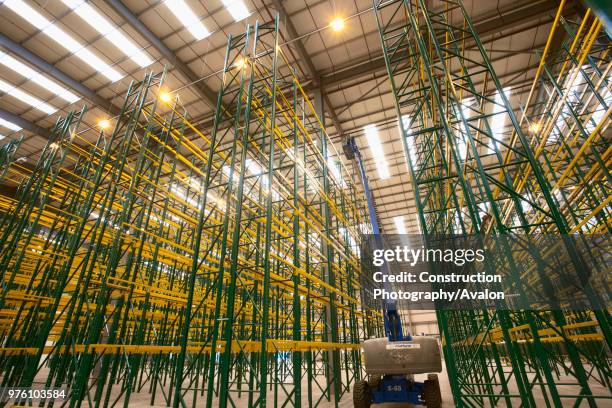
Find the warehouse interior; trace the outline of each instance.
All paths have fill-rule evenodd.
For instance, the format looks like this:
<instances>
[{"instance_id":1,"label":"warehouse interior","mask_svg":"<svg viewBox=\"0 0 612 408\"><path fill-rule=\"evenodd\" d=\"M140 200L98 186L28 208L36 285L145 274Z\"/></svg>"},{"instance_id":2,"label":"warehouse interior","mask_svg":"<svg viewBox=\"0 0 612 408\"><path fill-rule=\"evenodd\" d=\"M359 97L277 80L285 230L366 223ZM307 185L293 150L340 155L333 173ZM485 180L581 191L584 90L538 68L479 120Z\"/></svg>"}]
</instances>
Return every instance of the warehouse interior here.
<instances>
[{"instance_id":1,"label":"warehouse interior","mask_svg":"<svg viewBox=\"0 0 612 408\"><path fill-rule=\"evenodd\" d=\"M611 229L610 39L611 32L609 3L591 0L0 0L0 388L65 390L64 399L35 401L41 406L306 407L367 407L354 400L355 385L371 379L362 355L363 340L386 336L383 312L366 304L360 243L366 234L471 235L607 237ZM435 338L443 357L439 381L443 407L603 407L612 405L610 297L593 292L590 308L546 310L418 310L400 303L401 322L406 333ZM583 262L607 277L610 258L605 245L589 247L587 256L566 242L560 250L545 255L548 269L561 271ZM546 291L531 258L509 253L501 262L516 265L517 284ZM351 140L360 154L350 157L344 152ZM33 405L25 399L14 406Z\"/></svg>"}]
</instances>

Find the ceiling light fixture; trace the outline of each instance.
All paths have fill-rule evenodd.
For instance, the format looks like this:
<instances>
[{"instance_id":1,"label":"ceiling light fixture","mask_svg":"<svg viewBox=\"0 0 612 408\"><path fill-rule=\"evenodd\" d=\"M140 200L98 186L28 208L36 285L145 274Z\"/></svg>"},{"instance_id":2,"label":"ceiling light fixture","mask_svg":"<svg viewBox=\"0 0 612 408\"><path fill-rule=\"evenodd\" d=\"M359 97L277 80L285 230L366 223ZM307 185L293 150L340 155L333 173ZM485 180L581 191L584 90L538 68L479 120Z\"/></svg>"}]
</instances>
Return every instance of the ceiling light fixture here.
<instances>
[{"instance_id":1,"label":"ceiling light fixture","mask_svg":"<svg viewBox=\"0 0 612 408\"><path fill-rule=\"evenodd\" d=\"M245 68L247 64L247 62L246 58L242 57L238 57L235 62L234 65L236 68L240 70Z\"/></svg>"},{"instance_id":2,"label":"ceiling light fixture","mask_svg":"<svg viewBox=\"0 0 612 408\"><path fill-rule=\"evenodd\" d=\"M345 21L344 19L340 17L336 17L331 21L330 26L331 27L333 31L338 32L342 31L345 27Z\"/></svg>"},{"instance_id":3,"label":"ceiling light fixture","mask_svg":"<svg viewBox=\"0 0 612 408\"><path fill-rule=\"evenodd\" d=\"M75 103L80 99L79 97L56 83L50 80L43 75L10 55L0 51L0 63L19 74L70 103Z\"/></svg>"},{"instance_id":4,"label":"ceiling light fixture","mask_svg":"<svg viewBox=\"0 0 612 408\"><path fill-rule=\"evenodd\" d=\"M163 91L162 91L159 96L160 100L166 103L167 103L171 102L172 98L171 94L167 92Z\"/></svg>"},{"instance_id":5,"label":"ceiling light fixture","mask_svg":"<svg viewBox=\"0 0 612 408\"><path fill-rule=\"evenodd\" d=\"M211 34L208 30L184 0L165 0L165 5L176 17L183 25L197 40L201 40L209 36Z\"/></svg>"},{"instance_id":6,"label":"ceiling light fixture","mask_svg":"<svg viewBox=\"0 0 612 408\"><path fill-rule=\"evenodd\" d=\"M534 134L538 133L541 129L542 126L540 122L532 122L529 126L529 131L533 134Z\"/></svg>"},{"instance_id":7,"label":"ceiling light fixture","mask_svg":"<svg viewBox=\"0 0 612 408\"><path fill-rule=\"evenodd\" d=\"M21 0L5 0L3 4L19 15L25 20L37 28L43 33L69 51L113 82L120 80L123 76L100 58L86 48L72 37L27 4Z\"/></svg>"},{"instance_id":8,"label":"ceiling light fixture","mask_svg":"<svg viewBox=\"0 0 612 408\"><path fill-rule=\"evenodd\" d=\"M98 124L99 127L104 130L109 128L110 126L110 121L106 119L103 119L99 121Z\"/></svg>"},{"instance_id":9,"label":"ceiling light fixture","mask_svg":"<svg viewBox=\"0 0 612 408\"><path fill-rule=\"evenodd\" d=\"M390 175L388 167L376 125L371 124L364 127L364 131L366 136L367 141L377 168L378 174L380 179L387 179Z\"/></svg>"},{"instance_id":10,"label":"ceiling light fixture","mask_svg":"<svg viewBox=\"0 0 612 408\"><path fill-rule=\"evenodd\" d=\"M5 93L49 115L54 113L58 110L54 107L41 100L4 81L0 80L0 91Z\"/></svg>"},{"instance_id":11,"label":"ceiling light fixture","mask_svg":"<svg viewBox=\"0 0 612 408\"><path fill-rule=\"evenodd\" d=\"M127 36L122 33L116 25L112 23L88 3L82 0L61 0L87 23L95 29L108 40L117 48L141 67L143 68L151 64L153 61L146 53L131 40Z\"/></svg>"},{"instance_id":12,"label":"ceiling light fixture","mask_svg":"<svg viewBox=\"0 0 612 408\"><path fill-rule=\"evenodd\" d=\"M242 0L222 0L222 1L226 8L228 12L232 15L233 19L237 22L246 18L251 14L245 4Z\"/></svg>"}]
</instances>

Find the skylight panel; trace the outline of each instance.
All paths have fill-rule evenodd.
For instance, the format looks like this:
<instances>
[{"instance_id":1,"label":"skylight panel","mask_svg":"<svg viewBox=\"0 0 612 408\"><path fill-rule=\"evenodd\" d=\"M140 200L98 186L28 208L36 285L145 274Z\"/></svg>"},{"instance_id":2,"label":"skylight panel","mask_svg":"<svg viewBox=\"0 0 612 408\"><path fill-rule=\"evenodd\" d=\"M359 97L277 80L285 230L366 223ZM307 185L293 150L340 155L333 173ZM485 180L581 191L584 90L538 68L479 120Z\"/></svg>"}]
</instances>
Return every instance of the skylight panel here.
<instances>
[{"instance_id":1,"label":"skylight panel","mask_svg":"<svg viewBox=\"0 0 612 408\"><path fill-rule=\"evenodd\" d=\"M167 7L183 25L197 40L202 40L211 34L208 30L184 0L165 0L165 4Z\"/></svg>"},{"instance_id":2,"label":"skylight panel","mask_svg":"<svg viewBox=\"0 0 612 408\"><path fill-rule=\"evenodd\" d=\"M79 97L46 77L10 55L0 51L0 63L40 86L70 103L75 103L80 99Z\"/></svg>"},{"instance_id":3,"label":"skylight panel","mask_svg":"<svg viewBox=\"0 0 612 408\"><path fill-rule=\"evenodd\" d=\"M1 118L0 119L0 126L1 126L10 130L14 131L18 131L22 129L21 127L13 123L8 121Z\"/></svg>"},{"instance_id":4,"label":"skylight panel","mask_svg":"<svg viewBox=\"0 0 612 408\"><path fill-rule=\"evenodd\" d=\"M338 229L339 235L343 238L348 245L351 251L358 256L360 256L360 249L355 238L354 238L346 228L342 227L341 227L339 228Z\"/></svg>"},{"instance_id":5,"label":"skylight panel","mask_svg":"<svg viewBox=\"0 0 612 408\"><path fill-rule=\"evenodd\" d=\"M269 180L268 175L266 170L265 175L263 169L258 162L252 159L248 158L245 161L245 167L248 172L255 176L260 176L261 184L266 191L269 187Z\"/></svg>"},{"instance_id":6,"label":"skylight panel","mask_svg":"<svg viewBox=\"0 0 612 408\"><path fill-rule=\"evenodd\" d=\"M403 235L407 234L405 226L405 221L404 216L398 216L393 218L397 232L397 234Z\"/></svg>"},{"instance_id":7,"label":"skylight panel","mask_svg":"<svg viewBox=\"0 0 612 408\"><path fill-rule=\"evenodd\" d=\"M245 4L242 0L222 0L227 10L232 16L236 22L237 22L246 18L251 14Z\"/></svg>"},{"instance_id":8,"label":"skylight panel","mask_svg":"<svg viewBox=\"0 0 612 408\"><path fill-rule=\"evenodd\" d=\"M414 137L408 137L411 133L411 129L409 128L410 124L410 120L408 115L401 116L401 123L405 132L406 138L406 144L408 148L411 164L416 167L417 163L416 150L415 148Z\"/></svg>"},{"instance_id":9,"label":"skylight panel","mask_svg":"<svg viewBox=\"0 0 612 408\"><path fill-rule=\"evenodd\" d=\"M177 185L170 185L169 187L169 191L174 194L187 203L196 208L199 208L199 204L197 200L193 198L187 196L186 192L180 187Z\"/></svg>"},{"instance_id":10,"label":"skylight panel","mask_svg":"<svg viewBox=\"0 0 612 408\"><path fill-rule=\"evenodd\" d=\"M328 156L327 161L327 163L328 169L334 179L338 185L339 187L344 188L346 187L346 183L341 173L341 166L340 162L335 161L331 156Z\"/></svg>"},{"instance_id":11,"label":"skylight panel","mask_svg":"<svg viewBox=\"0 0 612 408\"><path fill-rule=\"evenodd\" d=\"M598 103L597 108L586 125L585 129L589 134L592 133L599 124L603 119L606 112L606 108L602 104ZM605 105L610 106L612 103L612 94L606 90L603 98Z\"/></svg>"},{"instance_id":12,"label":"skylight panel","mask_svg":"<svg viewBox=\"0 0 612 408\"><path fill-rule=\"evenodd\" d=\"M462 100L461 105L462 103L462 111L463 115L466 119L470 119L473 113L474 112L472 107L476 103L475 98L471 97Z\"/></svg>"},{"instance_id":13,"label":"skylight panel","mask_svg":"<svg viewBox=\"0 0 612 408\"><path fill-rule=\"evenodd\" d=\"M564 132L569 125L567 121L570 117L570 110L569 105L574 103L579 100L579 95L581 84L575 83L569 89L566 101L563 105L563 107L561 111L558 115L553 129L550 134L547 141L550 142L554 142L558 139L561 134L562 129Z\"/></svg>"},{"instance_id":14,"label":"skylight panel","mask_svg":"<svg viewBox=\"0 0 612 408\"><path fill-rule=\"evenodd\" d=\"M459 125L463 133L457 139L458 150L459 155L459 159L463 161L466 159L467 149L468 129L464 126L463 122ZM474 105L475 101L474 97L470 97L462 100L461 104L462 114L465 120L469 121L472 115L473 111L471 107Z\"/></svg>"},{"instance_id":15,"label":"skylight panel","mask_svg":"<svg viewBox=\"0 0 612 408\"><path fill-rule=\"evenodd\" d=\"M5 93L47 114L52 114L58 110L56 108L29 94L4 81L0 80L0 91Z\"/></svg>"},{"instance_id":16,"label":"skylight panel","mask_svg":"<svg viewBox=\"0 0 612 408\"><path fill-rule=\"evenodd\" d=\"M109 79L114 82L120 80L123 76L100 58L86 48L56 25L48 20L22 0L6 0L3 4L27 21L53 40Z\"/></svg>"},{"instance_id":17,"label":"skylight panel","mask_svg":"<svg viewBox=\"0 0 612 408\"><path fill-rule=\"evenodd\" d=\"M260 165L254 160L247 158L245 161L245 165L248 170L254 175L258 175L263 173L263 171Z\"/></svg>"},{"instance_id":18,"label":"skylight panel","mask_svg":"<svg viewBox=\"0 0 612 408\"><path fill-rule=\"evenodd\" d=\"M454 213L454 217L453 215L454 221L452 226L454 234L461 234L463 233L462 222L459 212L459 210L455 210Z\"/></svg>"},{"instance_id":19,"label":"skylight panel","mask_svg":"<svg viewBox=\"0 0 612 408\"><path fill-rule=\"evenodd\" d=\"M492 113L492 119L490 125L492 134L495 139L500 140L502 136L505 127L506 117L503 113L505 109L504 103L501 95L498 90L495 95L494 103ZM510 89L504 87L503 91L508 99L511 93ZM493 139L491 139L489 143L490 149L493 149Z\"/></svg>"},{"instance_id":20,"label":"skylight panel","mask_svg":"<svg viewBox=\"0 0 612 408\"><path fill-rule=\"evenodd\" d=\"M80 17L100 33L116 47L141 67L143 68L149 65L153 62L151 58L131 40L119 30L119 28L112 23L94 8L86 2L82 0L61 0Z\"/></svg>"},{"instance_id":21,"label":"skylight panel","mask_svg":"<svg viewBox=\"0 0 612 408\"><path fill-rule=\"evenodd\" d=\"M364 129L367 141L377 168L378 174L380 179L387 179L390 175L388 167L376 125L371 124L364 127Z\"/></svg>"},{"instance_id":22,"label":"skylight panel","mask_svg":"<svg viewBox=\"0 0 612 408\"><path fill-rule=\"evenodd\" d=\"M239 182L240 177L236 170L232 174L232 168L228 165L224 165L222 169L228 180L229 182L230 176L231 174L234 182Z\"/></svg>"}]
</instances>

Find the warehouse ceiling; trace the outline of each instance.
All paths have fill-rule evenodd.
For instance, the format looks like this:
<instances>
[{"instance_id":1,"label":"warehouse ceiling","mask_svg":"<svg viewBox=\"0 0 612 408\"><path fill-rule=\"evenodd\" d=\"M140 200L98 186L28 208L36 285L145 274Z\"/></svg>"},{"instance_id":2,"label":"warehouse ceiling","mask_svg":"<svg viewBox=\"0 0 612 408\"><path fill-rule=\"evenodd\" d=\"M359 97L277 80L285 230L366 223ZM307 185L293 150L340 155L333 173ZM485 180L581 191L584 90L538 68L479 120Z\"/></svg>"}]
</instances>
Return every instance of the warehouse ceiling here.
<instances>
[{"instance_id":1,"label":"warehouse ceiling","mask_svg":"<svg viewBox=\"0 0 612 408\"><path fill-rule=\"evenodd\" d=\"M169 68L166 84L169 90L177 90L182 102L204 130L210 130L215 96L221 84L221 74L228 35L242 33L246 23L271 19L278 11L281 15L283 48L297 68L300 79L310 93L322 91L328 130L338 149L345 138L354 136L363 153L382 231L395 234L402 225L408 233L418 233L416 210L398 130L398 122L386 72L371 0L254 0L243 0L250 15L236 21L221 0L186 0L194 15L188 27L174 15L166 0L93 0L83 7L80 0L7 0L0 7L1 45L0 61L16 60L67 89L70 93L59 96L41 86L29 71L10 69L7 64L0 63L0 117L24 128L27 138L19 155L32 162L46 141L45 136L58 117L85 105L92 106L84 122L93 129L100 120L112 117L120 106L131 81L141 79L147 70L161 71L167 64ZM465 5L505 87L511 91L511 102L518 109L533 78L539 59L537 51L543 48L558 5L556 0L466 0ZM388 177L380 179L364 130L367 125L376 125L389 169ZM110 23L103 34L89 23L97 13ZM36 108L16 98L20 91L37 98ZM338 31L331 29L330 22L337 17L345 18L345 27ZM19 134L5 122L0 127L0 134L13 137ZM38 15L23 15L33 9ZM119 38L120 49L111 40Z\"/></svg>"}]
</instances>

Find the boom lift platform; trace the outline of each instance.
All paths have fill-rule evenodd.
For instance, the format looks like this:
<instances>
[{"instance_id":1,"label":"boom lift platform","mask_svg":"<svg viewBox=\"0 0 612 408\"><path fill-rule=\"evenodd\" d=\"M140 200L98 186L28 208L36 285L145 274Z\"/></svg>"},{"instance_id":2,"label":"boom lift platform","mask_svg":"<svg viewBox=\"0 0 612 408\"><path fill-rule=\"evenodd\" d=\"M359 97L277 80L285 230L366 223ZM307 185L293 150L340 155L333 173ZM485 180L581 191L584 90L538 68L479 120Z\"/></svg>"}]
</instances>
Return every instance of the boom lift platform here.
<instances>
[{"instance_id":1,"label":"boom lift platform","mask_svg":"<svg viewBox=\"0 0 612 408\"><path fill-rule=\"evenodd\" d=\"M404 335L396 301L392 300L385 300L382 306L384 319L385 337L365 340L362 347L365 361L365 369L370 381L360 380L355 383L353 391L353 403L355 408L369 408L371 404L379 404L390 402L437 407L441 407L441 395L437 374L428 374L428 379L424 382L414 382L414 374L442 372L440 350L437 340L433 337ZM375 236L380 234L375 211L373 199L366 176L361 154L355 142L354 138L350 138L342 148L348 160L356 160L358 165L367 201L372 230ZM386 281L385 286L391 285ZM389 291L393 289L385 287Z\"/></svg>"}]
</instances>

